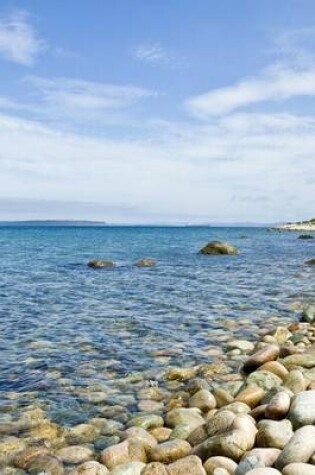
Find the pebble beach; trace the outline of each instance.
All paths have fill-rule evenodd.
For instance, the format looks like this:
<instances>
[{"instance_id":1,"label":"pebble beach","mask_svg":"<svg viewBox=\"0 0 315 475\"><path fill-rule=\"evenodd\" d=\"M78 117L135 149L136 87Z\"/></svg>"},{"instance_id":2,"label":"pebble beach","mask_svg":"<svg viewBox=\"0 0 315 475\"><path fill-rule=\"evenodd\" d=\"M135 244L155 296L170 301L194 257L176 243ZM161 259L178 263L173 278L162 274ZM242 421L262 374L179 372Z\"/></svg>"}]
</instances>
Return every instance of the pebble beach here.
<instances>
[{"instance_id":1,"label":"pebble beach","mask_svg":"<svg viewBox=\"0 0 315 475\"><path fill-rule=\"evenodd\" d=\"M8 377L8 372L2 372L0 427L0 475L46 474L51 475L234 475L302 475L315 473L315 309L312 301L314 277L314 266L306 266L303 259L312 257L310 244L299 241L290 234L284 245L294 249L294 266L300 258L300 270L295 269L295 278L302 284L300 292L289 292L286 283L282 291L286 296L281 303L279 297L273 311L260 307L240 307L239 294L231 305L216 302L216 311L210 320L193 318L179 321L182 326L185 320L185 338L163 345L149 334L139 332L130 355L139 354L139 362L131 364L129 371L122 371L118 352L109 353L95 341L80 337L78 326L74 345L79 344L85 360L81 362L75 375L63 369L72 365L72 359L58 363L57 349L62 357L62 341L48 338L52 330L48 328L45 339L37 337L30 341L21 361L33 373L21 388L17 384L22 378ZM224 256L196 256L196 233L191 236L191 258L202 264L194 270L194 275L209 273L209 264L218 279L223 278L221 271L225 265L225 273L235 271L237 266L245 269L251 259L250 248L257 252L257 235L265 245L280 238L265 231L247 237L234 230L239 252ZM141 261L138 266L124 264L137 280L157 278L165 262L161 258ZM105 269L90 269L86 260L79 271L90 279L109 279L122 270L116 264ZM128 352L128 328L126 327L124 352ZM248 299L257 302L258 295L256 288ZM13 377L19 364L18 360L10 366ZM172 321L171 337L176 331L176 321ZM200 244L209 231L201 230ZM223 307L226 316L218 318ZM60 331L68 329L59 322ZM42 367L45 354L47 367ZM166 336L170 323L166 320ZM140 355L149 353L144 361ZM71 265L65 272L73 272ZM131 262L137 262L135 253Z\"/></svg>"}]
</instances>

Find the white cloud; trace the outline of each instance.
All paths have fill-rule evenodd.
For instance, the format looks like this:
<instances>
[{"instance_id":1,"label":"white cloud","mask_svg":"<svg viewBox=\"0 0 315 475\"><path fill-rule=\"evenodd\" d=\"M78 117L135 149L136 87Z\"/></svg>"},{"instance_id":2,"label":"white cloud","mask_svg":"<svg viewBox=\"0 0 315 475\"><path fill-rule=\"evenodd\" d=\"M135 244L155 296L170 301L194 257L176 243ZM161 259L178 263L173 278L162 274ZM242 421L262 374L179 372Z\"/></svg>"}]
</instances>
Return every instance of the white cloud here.
<instances>
[{"instance_id":1,"label":"white cloud","mask_svg":"<svg viewBox=\"0 0 315 475\"><path fill-rule=\"evenodd\" d=\"M18 63L27 66L31 66L43 48L43 41L38 36L33 27L29 23L28 15L25 11L16 10L9 15L4 17L0 17L0 54L4 59Z\"/></svg>"},{"instance_id":2,"label":"white cloud","mask_svg":"<svg viewBox=\"0 0 315 475\"><path fill-rule=\"evenodd\" d=\"M54 108L59 108L65 111L87 111L92 110L96 111L125 109L132 106L142 99L152 96L156 96L156 93L147 89L130 85L117 85L87 81L80 80L69 78L61 78L47 79L34 76L26 77L26 82L34 86L40 98L45 104Z\"/></svg>"},{"instance_id":3,"label":"white cloud","mask_svg":"<svg viewBox=\"0 0 315 475\"><path fill-rule=\"evenodd\" d=\"M158 44L153 44L149 45L140 45L134 48L133 53L136 59L144 62L156 64L164 64L168 63L170 59L168 53Z\"/></svg>"},{"instance_id":4,"label":"white cloud","mask_svg":"<svg viewBox=\"0 0 315 475\"><path fill-rule=\"evenodd\" d=\"M289 99L293 97L310 96L315 96L315 67L302 70L271 68L263 72L258 76L243 80L232 86L214 89L204 94L190 98L186 103L186 105L191 113L200 118L205 118L227 114L237 109L267 101L277 102Z\"/></svg>"},{"instance_id":5,"label":"white cloud","mask_svg":"<svg viewBox=\"0 0 315 475\"><path fill-rule=\"evenodd\" d=\"M141 210L146 221L153 220L159 215L159 220L172 221L187 219L194 222L212 220L236 220L270 221L302 217L301 212L312 215L315 172L314 152L315 154L315 119L283 115L244 114L220 120L216 125L199 125L188 123L157 123L149 139L143 140L93 138L79 133L66 133L61 128L55 129L15 117L0 115L0 185L2 197L32 200L36 199L65 201L100 203L104 205L127 204L128 212L124 214L124 221L133 222L140 219ZM108 219L96 206L93 218ZM117 213L111 220L121 220L121 215ZM84 218L91 217L85 209ZM44 208L41 217L46 217ZM281 124L277 128L271 124Z\"/></svg>"}]
</instances>

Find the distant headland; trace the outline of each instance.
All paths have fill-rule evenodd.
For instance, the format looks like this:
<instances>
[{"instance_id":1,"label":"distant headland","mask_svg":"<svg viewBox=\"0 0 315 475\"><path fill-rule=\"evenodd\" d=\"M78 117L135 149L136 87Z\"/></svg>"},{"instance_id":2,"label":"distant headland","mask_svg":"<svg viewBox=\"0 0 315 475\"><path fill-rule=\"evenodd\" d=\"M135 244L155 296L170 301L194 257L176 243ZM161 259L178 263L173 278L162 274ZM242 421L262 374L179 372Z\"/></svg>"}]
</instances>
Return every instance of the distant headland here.
<instances>
[{"instance_id":1,"label":"distant headland","mask_svg":"<svg viewBox=\"0 0 315 475\"><path fill-rule=\"evenodd\" d=\"M302 231L315 232L315 218L306 221L302 221L291 223L287 223L271 228L273 230L277 230L298 231Z\"/></svg>"}]
</instances>

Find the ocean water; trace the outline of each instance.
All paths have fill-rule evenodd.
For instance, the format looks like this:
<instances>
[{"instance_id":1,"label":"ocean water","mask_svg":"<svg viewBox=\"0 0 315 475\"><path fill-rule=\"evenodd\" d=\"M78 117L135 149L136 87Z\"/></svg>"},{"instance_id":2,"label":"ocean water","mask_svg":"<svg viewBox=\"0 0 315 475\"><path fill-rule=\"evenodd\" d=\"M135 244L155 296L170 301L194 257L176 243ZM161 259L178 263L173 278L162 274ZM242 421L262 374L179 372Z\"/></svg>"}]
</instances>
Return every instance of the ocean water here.
<instances>
[{"instance_id":1,"label":"ocean water","mask_svg":"<svg viewBox=\"0 0 315 475\"><path fill-rule=\"evenodd\" d=\"M292 303L310 301L315 295L315 275L313 267L304 265L305 260L315 256L315 241L297 240L297 233L274 233L262 228L80 227L0 227L1 267L0 282L0 406L7 408L39 403L57 420L72 423L80 421L94 413L89 393L104 391L109 395L105 403L112 404L123 401L134 402L123 379L144 371L149 379L167 366L185 366L211 360L205 349L219 345L225 323L230 320L237 322L249 321L259 329L270 315L287 320L293 316ZM227 240L240 248L239 256L198 256L198 250L210 240ZM117 267L97 270L87 267L86 262L94 258L116 261ZM137 268L132 264L142 256L157 259L157 266L152 268ZM250 326L235 325L235 337L253 338Z\"/></svg>"}]
</instances>

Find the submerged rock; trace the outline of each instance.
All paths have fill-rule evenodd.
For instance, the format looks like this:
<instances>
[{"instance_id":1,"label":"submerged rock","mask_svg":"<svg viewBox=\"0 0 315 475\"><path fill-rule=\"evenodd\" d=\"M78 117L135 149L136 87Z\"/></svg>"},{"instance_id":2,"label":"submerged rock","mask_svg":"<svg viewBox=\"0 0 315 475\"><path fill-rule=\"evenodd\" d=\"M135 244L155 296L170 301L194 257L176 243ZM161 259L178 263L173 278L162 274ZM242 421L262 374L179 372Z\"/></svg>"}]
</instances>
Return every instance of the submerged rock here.
<instances>
[{"instance_id":1,"label":"submerged rock","mask_svg":"<svg viewBox=\"0 0 315 475\"><path fill-rule=\"evenodd\" d=\"M299 236L298 239L303 240L307 240L314 239L314 237L312 235L308 234L303 234Z\"/></svg>"},{"instance_id":2,"label":"submerged rock","mask_svg":"<svg viewBox=\"0 0 315 475\"><path fill-rule=\"evenodd\" d=\"M238 249L234 246L228 243L217 241L214 241L210 242L202 248L199 252L200 253L206 255L234 255L239 253Z\"/></svg>"},{"instance_id":3,"label":"submerged rock","mask_svg":"<svg viewBox=\"0 0 315 475\"><path fill-rule=\"evenodd\" d=\"M152 259L148 259L144 258L139 260L133 264L138 267L152 267L156 265L156 261Z\"/></svg>"},{"instance_id":4,"label":"submerged rock","mask_svg":"<svg viewBox=\"0 0 315 475\"><path fill-rule=\"evenodd\" d=\"M92 268L97 268L110 267L114 267L115 265L116 264L112 261L93 260L92 260L90 261L89 261L87 265Z\"/></svg>"}]
</instances>

